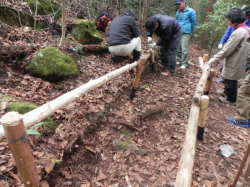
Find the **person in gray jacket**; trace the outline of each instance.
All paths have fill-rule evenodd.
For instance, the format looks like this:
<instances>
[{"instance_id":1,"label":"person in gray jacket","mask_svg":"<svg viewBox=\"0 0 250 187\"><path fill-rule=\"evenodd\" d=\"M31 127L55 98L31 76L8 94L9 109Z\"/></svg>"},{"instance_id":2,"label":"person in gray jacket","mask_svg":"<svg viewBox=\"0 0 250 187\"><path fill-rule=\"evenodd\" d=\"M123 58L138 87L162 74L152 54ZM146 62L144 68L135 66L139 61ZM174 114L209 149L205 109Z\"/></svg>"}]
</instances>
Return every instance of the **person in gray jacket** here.
<instances>
[{"instance_id":1,"label":"person in gray jacket","mask_svg":"<svg viewBox=\"0 0 250 187\"><path fill-rule=\"evenodd\" d=\"M229 25L235 28L235 30L232 34L229 39L220 51L216 54L209 60L209 64L216 62L218 62L224 58L225 58L225 63L222 71L222 75L225 79L224 86L225 86L224 91L224 97L220 97L220 101L225 102L235 103L237 98L237 84L238 80L244 78L246 74L246 66L247 62L248 54L250 50L249 37L249 31L247 27L244 23L245 20L243 12L239 8L237 12L234 10L238 8L234 8L229 10L229 11L225 16L228 21L229 21Z\"/></svg>"}]
</instances>

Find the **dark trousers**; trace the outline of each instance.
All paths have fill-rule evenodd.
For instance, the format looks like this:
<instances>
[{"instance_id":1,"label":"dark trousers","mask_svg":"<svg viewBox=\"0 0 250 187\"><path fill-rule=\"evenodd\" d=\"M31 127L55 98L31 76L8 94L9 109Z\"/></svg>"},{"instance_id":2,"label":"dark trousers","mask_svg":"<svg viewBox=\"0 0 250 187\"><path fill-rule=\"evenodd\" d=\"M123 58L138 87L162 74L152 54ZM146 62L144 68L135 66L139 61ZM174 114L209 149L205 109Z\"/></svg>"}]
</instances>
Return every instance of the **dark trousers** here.
<instances>
[{"instance_id":1,"label":"dark trousers","mask_svg":"<svg viewBox=\"0 0 250 187\"><path fill-rule=\"evenodd\" d=\"M225 94L228 101L233 103L236 102L237 96L237 85L238 81L237 80L233 80L225 79L224 82L224 94Z\"/></svg>"},{"instance_id":2,"label":"dark trousers","mask_svg":"<svg viewBox=\"0 0 250 187\"><path fill-rule=\"evenodd\" d=\"M181 33L179 32L175 34L170 40L166 41L162 41L161 52L161 61L162 65L172 73L174 73L176 68L176 58L177 48L180 44Z\"/></svg>"}]
</instances>

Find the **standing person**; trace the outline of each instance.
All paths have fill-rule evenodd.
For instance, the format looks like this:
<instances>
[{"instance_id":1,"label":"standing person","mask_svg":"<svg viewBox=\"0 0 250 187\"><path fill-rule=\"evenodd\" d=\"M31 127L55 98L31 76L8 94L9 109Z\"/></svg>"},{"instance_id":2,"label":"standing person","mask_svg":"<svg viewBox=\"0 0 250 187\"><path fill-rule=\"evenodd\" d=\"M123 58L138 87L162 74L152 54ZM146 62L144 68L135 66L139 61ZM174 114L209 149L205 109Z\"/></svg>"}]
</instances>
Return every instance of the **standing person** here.
<instances>
[{"instance_id":1,"label":"standing person","mask_svg":"<svg viewBox=\"0 0 250 187\"><path fill-rule=\"evenodd\" d=\"M231 26L228 26L228 27L224 34L220 40L218 47L218 49L222 49L223 45L227 42L233 32L234 32L235 28ZM243 7L245 8L240 8L245 12L245 16L246 20L245 23L249 28L250 26L250 7ZM223 76L220 76L219 80L217 81L220 82L224 83L224 79ZM220 71L222 71L223 67L223 63L220 68ZM233 11L237 11L240 9L235 8L237 9L232 9L232 11L235 10Z\"/></svg>"},{"instance_id":2,"label":"standing person","mask_svg":"<svg viewBox=\"0 0 250 187\"><path fill-rule=\"evenodd\" d=\"M179 24L181 28L182 35L181 38L180 46L178 48L178 53L177 58L178 56L178 62L180 63L181 67L181 69L185 69L188 65L189 45L189 41L196 25L196 11L191 8L187 6L185 0L176 0L177 10L176 15L176 19Z\"/></svg>"},{"instance_id":3,"label":"standing person","mask_svg":"<svg viewBox=\"0 0 250 187\"><path fill-rule=\"evenodd\" d=\"M220 40L218 47L218 49L221 49L223 46L228 40L235 29L234 27L230 26L229 26ZM250 7L246 7L241 9L245 12L245 19L246 17L245 23L249 28L250 26ZM238 10L237 8L236 10Z\"/></svg>"},{"instance_id":4,"label":"standing person","mask_svg":"<svg viewBox=\"0 0 250 187\"><path fill-rule=\"evenodd\" d=\"M107 33L108 40L109 50L112 56L112 60L115 62L118 61L120 56L133 56L133 61L135 61L139 59L141 54L141 40L139 36L139 32L138 27L135 20L135 15L130 11L128 10L123 12L121 16L114 18L109 27Z\"/></svg>"},{"instance_id":5,"label":"standing person","mask_svg":"<svg viewBox=\"0 0 250 187\"><path fill-rule=\"evenodd\" d=\"M233 103L236 102L237 94L237 84L238 80L245 77L247 61L250 49L250 42L249 44L250 39L249 30L247 26L244 22L245 18L241 9L234 8L229 10L229 11L225 16L230 26L234 27L235 31L232 34L229 39L220 51L209 60L209 64L220 61L225 58L225 63L223 67L222 76L225 78L224 85L225 86L224 91L225 97L219 97L220 101Z\"/></svg>"},{"instance_id":6,"label":"standing person","mask_svg":"<svg viewBox=\"0 0 250 187\"><path fill-rule=\"evenodd\" d=\"M226 120L227 121L232 124L237 125L244 127L250 127L250 68L248 68L247 71L247 75L243 83L239 89L238 96L237 95L236 109L237 111L235 117L229 117L225 118ZM249 49L250 51L250 48ZM250 62L249 63L250 65Z\"/></svg>"},{"instance_id":7,"label":"standing person","mask_svg":"<svg viewBox=\"0 0 250 187\"><path fill-rule=\"evenodd\" d=\"M244 127L250 127L250 29L249 27L248 30L248 54L248 58L246 68L247 75L243 83L239 89L237 97L236 106L236 113L235 117L229 117L225 118L226 120L227 121L232 124L237 125ZM245 22L246 26L247 24L250 28L250 7L248 7L245 11L246 16L247 20Z\"/></svg>"},{"instance_id":8,"label":"standing person","mask_svg":"<svg viewBox=\"0 0 250 187\"><path fill-rule=\"evenodd\" d=\"M181 33L179 24L177 23L175 19L169 16L157 14L151 17L146 21L145 26L149 40L150 41L153 34L156 34L159 38L157 45L161 46L161 51L160 55L161 59L161 64L163 65L164 69L163 75L170 75L175 72L176 66L176 54L177 48L180 44Z\"/></svg>"}]
</instances>

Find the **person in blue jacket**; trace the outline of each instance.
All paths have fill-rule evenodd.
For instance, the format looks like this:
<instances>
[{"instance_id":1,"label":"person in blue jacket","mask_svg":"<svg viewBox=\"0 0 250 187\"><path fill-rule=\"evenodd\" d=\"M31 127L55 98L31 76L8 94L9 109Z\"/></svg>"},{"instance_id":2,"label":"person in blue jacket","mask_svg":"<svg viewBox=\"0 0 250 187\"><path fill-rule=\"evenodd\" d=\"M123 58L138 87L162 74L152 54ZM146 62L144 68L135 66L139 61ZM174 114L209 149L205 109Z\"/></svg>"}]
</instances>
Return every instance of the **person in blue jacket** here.
<instances>
[{"instance_id":1,"label":"person in blue jacket","mask_svg":"<svg viewBox=\"0 0 250 187\"><path fill-rule=\"evenodd\" d=\"M177 60L180 64L181 65L181 69L185 69L188 65L189 44L189 39L190 41L191 36L196 25L196 11L193 9L187 6L185 0L176 0L176 4L178 9L176 13L176 19L179 24L181 28L181 33L182 33L180 45L178 48L177 56Z\"/></svg>"}]
</instances>

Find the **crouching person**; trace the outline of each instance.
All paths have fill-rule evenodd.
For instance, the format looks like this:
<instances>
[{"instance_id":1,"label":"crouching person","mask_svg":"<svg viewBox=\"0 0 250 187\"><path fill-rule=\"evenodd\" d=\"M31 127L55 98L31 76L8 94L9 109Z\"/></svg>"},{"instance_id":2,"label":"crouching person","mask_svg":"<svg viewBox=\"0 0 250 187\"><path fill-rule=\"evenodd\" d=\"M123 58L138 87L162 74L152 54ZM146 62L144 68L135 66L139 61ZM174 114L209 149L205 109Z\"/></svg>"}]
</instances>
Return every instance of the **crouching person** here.
<instances>
[{"instance_id":1,"label":"crouching person","mask_svg":"<svg viewBox=\"0 0 250 187\"><path fill-rule=\"evenodd\" d=\"M146 21L145 25L147 32L148 37L152 37L153 34L156 34L159 38L158 42L157 43L161 48L161 55L160 53L161 61L162 66L163 64L164 70L163 75L170 75L170 74L175 72L176 66L176 54L177 48L180 44L181 34L181 30L179 25L174 18L164 15L162 15L158 14L151 17Z\"/></svg>"},{"instance_id":2,"label":"crouching person","mask_svg":"<svg viewBox=\"0 0 250 187\"><path fill-rule=\"evenodd\" d=\"M130 11L124 11L121 16L116 17L111 23L108 29L107 35L108 39L109 51L111 53L113 62L117 62L118 56L126 56L133 57L133 61L137 61L140 57L141 53L141 40L139 36L139 32L138 27L135 20L135 15Z\"/></svg>"}]
</instances>

